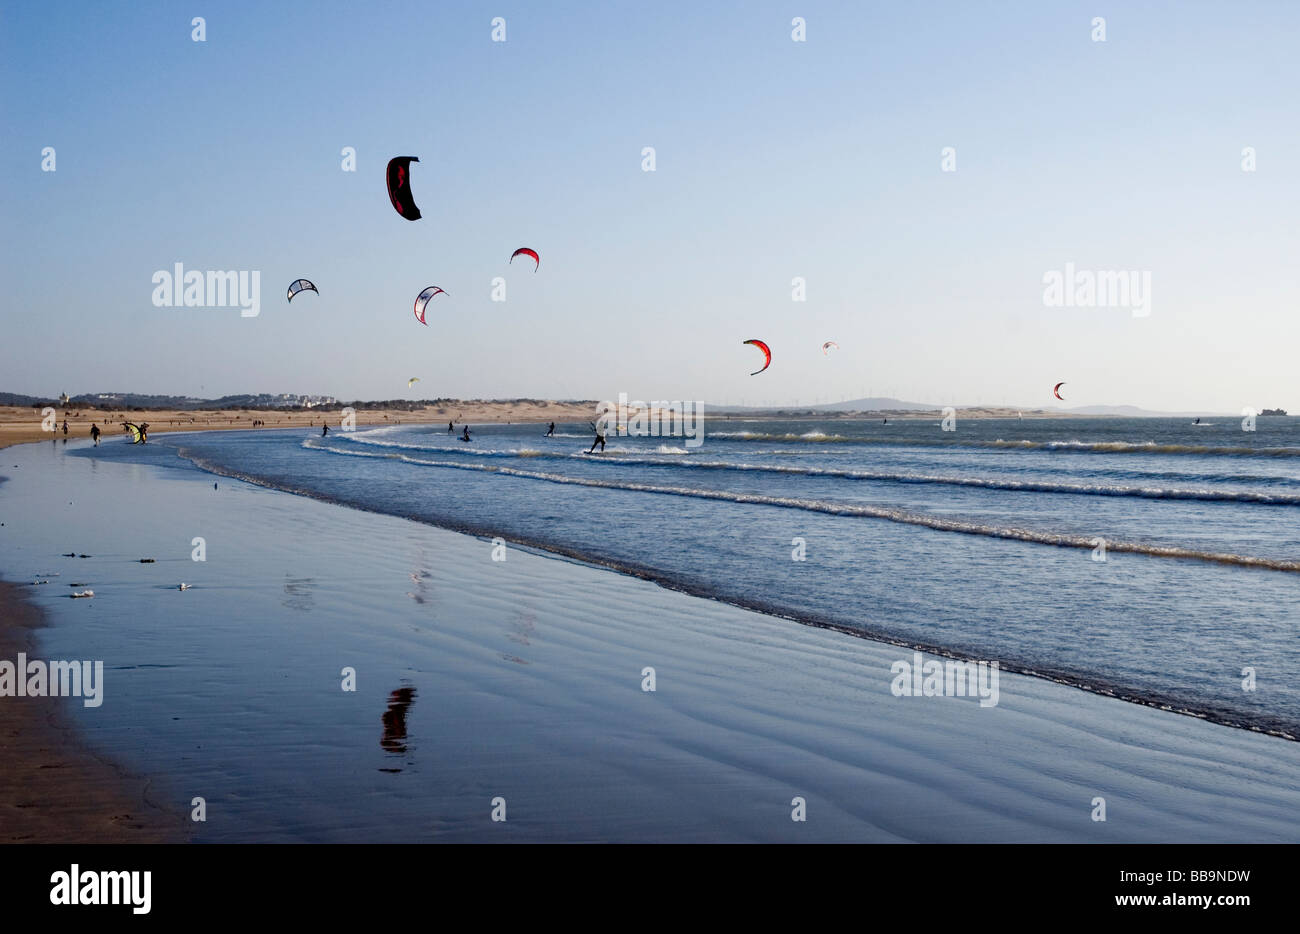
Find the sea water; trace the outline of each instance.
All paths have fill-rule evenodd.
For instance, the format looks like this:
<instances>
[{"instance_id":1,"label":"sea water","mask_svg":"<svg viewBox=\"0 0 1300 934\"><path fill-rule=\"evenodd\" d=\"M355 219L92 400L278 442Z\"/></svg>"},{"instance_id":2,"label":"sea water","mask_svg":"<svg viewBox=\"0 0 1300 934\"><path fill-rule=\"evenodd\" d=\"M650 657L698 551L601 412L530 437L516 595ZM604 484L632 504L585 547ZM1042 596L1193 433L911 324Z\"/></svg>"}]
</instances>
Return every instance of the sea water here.
<instances>
[{"instance_id":1,"label":"sea water","mask_svg":"<svg viewBox=\"0 0 1300 934\"><path fill-rule=\"evenodd\" d=\"M609 436L604 452L588 453L593 436L586 425L563 425L552 438L538 424L473 426L468 444L442 426L404 425L352 431L272 431L156 436L154 456L338 503L531 546L659 581L667 586L812 624L833 626L905 645L972 658L1238 726L1300 736L1300 641L1296 639L1300 590L1300 420L1260 417L1251 432L1237 419L959 419L951 432L937 419L709 419L703 445L687 449L679 439ZM112 445L81 452L94 457L132 457L131 445Z\"/></svg>"}]
</instances>

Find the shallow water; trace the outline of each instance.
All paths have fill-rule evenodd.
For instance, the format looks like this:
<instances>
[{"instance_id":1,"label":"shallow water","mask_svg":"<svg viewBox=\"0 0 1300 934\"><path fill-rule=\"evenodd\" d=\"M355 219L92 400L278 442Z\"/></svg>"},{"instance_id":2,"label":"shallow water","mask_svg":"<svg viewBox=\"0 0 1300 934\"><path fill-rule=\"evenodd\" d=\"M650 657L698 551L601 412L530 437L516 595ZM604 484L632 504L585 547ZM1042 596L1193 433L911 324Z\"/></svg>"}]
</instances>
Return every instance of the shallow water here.
<instances>
[{"instance_id":1,"label":"shallow water","mask_svg":"<svg viewBox=\"0 0 1300 934\"><path fill-rule=\"evenodd\" d=\"M29 587L52 621L37 637L44 657L103 659L107 671L103 706L67 705L96 751L150 779L148 798L183 815L203 796L208 821L192 825L198 841L661 840L1183 841L1300 839L1300 745L1088 694L1033 678L1004 676L1000 705L986 709L971 699L894 697L890 665L911 652L702 600L603 570L509 548L507 561L493 561L495 545L416 522L351 510L204 473L176 454L192 436L142 447L28 446L11 452L19 465L0 489L0 568ZM322 466L370 461L301 450L302 436L264 434L229 440L298 454ZM543 488L540 481L445 469L448 477ZM1098 826L1088 817L1096 793L1112 802L1112 821ZM806 827L788 818L793 795L807 798L812 816ZM657 693L640 689L647 664L658 669ZM508 822L489 819L496 797L508 801ZM865 525L899 534L915 527L871 520ZM95 590L92 600L67 600L73 584ZM341 690L343 668L356 669L356 692ZM195 537L203 537L206 561L192 561ZM431 503L447 493L435 483L423 495ZM983 542L982 537L947 534L941 541ZM544 486L591 497L591 487Z\"/></svg>"},{"instance_id":2,"label":"shallow water","mask_svg":"<svg viewBox=\"0 0 1300 934\"><path fill-rule=\"evenodd\" d=\"M1294 608L1300 593L1300 431L1296 418L1258 418L1255 433L1229 417L1194 427L1189 419L960 420L952 433L935 421L713 421L698 448L679 437L612 437L604 454L587 455L591 434L575 424L546 439L542 425L483 426L468 445L439 427L405 426L329 434L274 432L159 437L159 442L208 469L362 508L530 544L658 579L674 587L797 619L847 627L888 639L978 657L1148 703L1188 710L1224 723L1300 735L1300 654ZM1243 668L1256 668L1257 691L1242 690ZM134 457L129 446L114 445L110 457ZM793 560L801 538L805 560Z\"/></svg>"}]
</instances>

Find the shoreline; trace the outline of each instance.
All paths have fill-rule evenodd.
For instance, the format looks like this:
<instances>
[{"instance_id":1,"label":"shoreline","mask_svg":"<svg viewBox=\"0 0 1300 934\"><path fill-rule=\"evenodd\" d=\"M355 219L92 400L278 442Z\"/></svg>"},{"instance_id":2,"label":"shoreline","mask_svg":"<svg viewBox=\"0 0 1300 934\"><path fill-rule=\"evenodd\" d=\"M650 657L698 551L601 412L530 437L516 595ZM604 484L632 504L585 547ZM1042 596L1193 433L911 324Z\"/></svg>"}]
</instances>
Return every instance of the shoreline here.
<instances>
[{"instance_id":1,"label":"shoreline","mask_svg":"<svg viewBox=\"0 0 1300 934\"><path fill-rule=\"evenodd\" d=\"M62 707L67 699L0 697L0 754L5 766L0 771L0 843L156 843L183 842L187 839L183 817L168 814L148 799L151 780L131 774L96 754L82 738ZM40 657L35 632L48 624L43 612L26 599L20 586L0 578L0 659L12 660L20 651L32 658Z\"/></svg>"},{"instance_id":2,"label":"shoreline","mask_svg":"<svg viewBox=\"0 0 1300 934\"><path fill-rule=\"evenodd\" d=\"M73 406L57 410L55 431L42 430L40 410L23 406L0 406L0 449L15 444L53 440L75 440L88 437L91 422L99 424L107 441L123 435L121 421L149 422L151 435L185 431L249 430L319 427L325 421L336 427L342 418L339 410L242 409L202 410L152 409L140 410L80 408ZM559 402L551 400L451 400L440 406L425 404L416 409L382 408L355 410L357 427L378 427L398 424L441 425L443 417L459 424L532 423L583 423L596 419L595 402ZM738 421L856 421L873 420L912 421L944 417L942 409L927 410L874 410L808 413L797 409L750 413L722 410L701 413L702 423ZM1087 415L1034 410L1018 418L1016 412L995 407L956 408L956 418L975 421L1011 420L1016 421L1075 420L1098 418L1182 418L1178 416ZM60 428L66 418L70 432L65 436Z\"/></svg>"},{"instance_id":3,"label":"shoreline","mask_svg":"<svg viewBox=\"0 0 1300 934\"><path fill-rule=\"evenodd\" d=\"M571 548L468 524L458 525L444 524L406 516L404 520L483 540L498 538L549 559L559 560L648 582L666 590L764 615L771 619L791 622L803 627L837 633L871 643L916 651L936 657L961 661L978 661L981 656L949 646L909 639L869 626L858 628L809 613L795 614L757 599L723 598L704 588L684 583L656 570L627 562L596 559ZM1219 727L1261 735L1291 742L1300 742L1300 737L1290 724L1279 721L1263 725L1243 721L1238 715L1218 709L1195 709L1174 698L1158 694L1143 695L1096 678L1090 679L1068 672L1006 659L1000 660L1004 671L1090 694L1212 724ZM187 458L206 473L258 486L269 491L309 499L328 505L391 518L390 513L309 491L285 489L263 480Z\"/></svg>"},{"instance_id":4,"label":"shoreline","mask_svg":"<svg viewBox=\"0 0 1300 934\"><path fill-rule=\"evenodd\" d=\"M43 430L40 409L20 406L0 406L0 449L19 443L87 439L92 423L98 424L103 433L101 443L125 436L121 422L149 422L151 435L178 432L312 428L327 423L337 428L342 416L339 410L238 409L206 410L148 409L99 409L71 406L56 410L56 430ZM417 409L386 408L358 409L355 413L357 427L378 427L406 423L439 425L444 417L459 423L545 423L551 421L588 420L594 417L589 403L562 403L533 400L494 402L453 400L441 406L424 405ZM61 429L65 419L70 429L66 436Z\"/></svg>"},{"instance_id":5,"label":"shoreline","mask_svg":"<svg viewBox=\"0 0 1300 934\"><path fill-rule=\"evenodd\" d=\"M194 527L221 549L210 565L156 552L157 530L61 523L41 534L47 490L81 481L93 467L79 459L50 458L51 470L20 472L15 520L26 520L43 554L54 554L66 528L105 564L77 579L96 582L98 630L70 628L63 645L112 646L141 669L111 719L96 718L93 748L126 763L182 803L195 788L226 805L225 820L193 829L202 841L648 840L1002 842L1196 842L1300 839L1300 759L1285 741L1004 671L1000 707L951 700L900 699L888 690L900 646L698 597L580 560L512 549L508 563L490 560L488 543L436 526L238 481L217 491L181 472L100 465L94 488L130 510L147 501L166 515L210 503ZM186 624L158 641L158 620L171 622L175 574L133 558L154 553L187 569ZM73 765L104 768L75 791L135 781L146 804L149 781L125 777L89 750ZM784 802L805 794L818 815L816 830L791 823ZM1098 793L1111 799L1118 811L1111 827L1090 821L1087 803ZM340 694L335 676L343 663L356 665L364 684L357 695ZM498 793L510 797L510 825L491 824L484 804ZM393 697L408 687L415 701L392 732ZM62 599L50 620L76 619L88 605ZM310 559L275 545L311 536ZM647 664L659 672L658 694L637 686ZM310 801L302 801L302 775L319 776ZM276 521L248 526L248 509ZM60 819L39 805L29 819ZM347 804L362 797L373 803L361 813ZM298 641L308 618L313 639ZM242 618L275 622L249 628Z\"/></svg>"}]
</instances>

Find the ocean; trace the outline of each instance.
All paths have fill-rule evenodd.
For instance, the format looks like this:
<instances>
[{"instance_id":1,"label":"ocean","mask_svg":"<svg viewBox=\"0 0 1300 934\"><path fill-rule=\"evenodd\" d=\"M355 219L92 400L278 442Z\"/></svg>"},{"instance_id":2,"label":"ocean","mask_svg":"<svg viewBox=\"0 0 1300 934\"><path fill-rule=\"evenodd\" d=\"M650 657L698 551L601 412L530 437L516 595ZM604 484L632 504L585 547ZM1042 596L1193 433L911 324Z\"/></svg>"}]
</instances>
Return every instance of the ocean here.
<instances>
[{"instance_id":1,"label":"ocean","mask_svg":"<svg viewBox=\"0 0 1300 934\"><path fill-rule=\"evenodd\" d=\"M474 426L469 444L440 426L404 425L317 435L273 430L157 436L149 444L149 461L190 465L278 489L541 550L657 581L665 586L794 620L943 654L999 662L1001 667L1230 725L1294 738L1300 735L1300 643L1296 638L1300 556L1300 420L1262 416L1251 433L1236 419L964 419L946 432L938 419L709 420L701 445L688 447L682 437L610 437L604 453L586 454L593 436L585 425L561 425L553 438L538 424ZM140 448L110 443L77 455L139 460Z\"/></svg>"}]
</instances>

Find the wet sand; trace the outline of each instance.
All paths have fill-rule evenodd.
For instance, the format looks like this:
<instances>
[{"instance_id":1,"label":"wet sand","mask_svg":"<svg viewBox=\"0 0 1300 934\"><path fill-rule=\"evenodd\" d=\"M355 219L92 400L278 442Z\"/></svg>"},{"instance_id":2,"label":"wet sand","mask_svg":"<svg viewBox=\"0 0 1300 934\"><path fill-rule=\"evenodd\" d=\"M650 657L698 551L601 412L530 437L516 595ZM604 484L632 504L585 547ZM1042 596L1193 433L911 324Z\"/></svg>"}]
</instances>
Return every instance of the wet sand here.
<instances>
[{"instance_id":1,"label":"wet sand","mask_svg":"<svg viewBox=\"0 0 1300 934\"><path fill-rule=\"evenodd\" d=\"M165 812L150 800L148 779L128 774L110 762L94 756L65 717L62 705L78 701L64 699L0 697L0 832L0 843L110 843L183 842L188 832L184 815ZM0 580L0 659L14 660L20 651L32 658L42 657L35 644L34 631L44 624L40 611L25 600L20 588Z\"/></svg>"},{"instance_id":2,"label":"wet sand","mask_svg":"<svg viewBox=\"0 0 1300 934\"><path fill-rule=\"evenodd\" d=\"M890 686L902 648L790 622L515 546L496 561L492 541L309 499L199 472L152 444L145 452L123 444L93 459L35 445L9 452L13 481L0 487L0 561L15 582L50 577L32 596L50 617L46 658L102 657L112 672L103 709L65 708L95 751L154 779L147 797L183 812L194 794L209 801L208 823L191 825L195 842L457 842L527 841L800 842L1294 842L1300 838L1300 745L1005 672L998 705L986 708L972 698L895 697ZM94 601L59 598L79 581L95 587ZM77 508L91 489L116 510ZM193 534L205 537L208 557L196 563L189 552ZM790 819L795 796L808 802L807 823ZM508 822L490 817L496 797L509 801ZM1097 797L1109 803L1106 822L1092 818ZM59 557L75 548L89 559Z\"/></svg>"}]
</instances>

